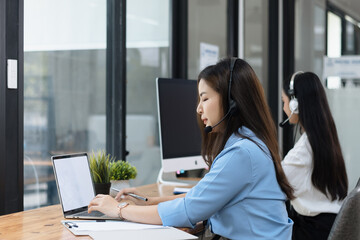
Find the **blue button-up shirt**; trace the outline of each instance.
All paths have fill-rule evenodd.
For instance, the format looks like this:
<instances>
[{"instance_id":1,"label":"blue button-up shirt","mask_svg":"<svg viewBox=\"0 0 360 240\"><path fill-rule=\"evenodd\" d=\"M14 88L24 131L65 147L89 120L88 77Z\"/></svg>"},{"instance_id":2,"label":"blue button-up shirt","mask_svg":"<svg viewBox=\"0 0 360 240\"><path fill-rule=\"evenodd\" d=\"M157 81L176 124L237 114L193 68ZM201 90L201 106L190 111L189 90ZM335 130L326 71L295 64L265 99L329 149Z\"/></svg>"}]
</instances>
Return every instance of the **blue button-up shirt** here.
<instances>
[{"instance_id":1,"label":"blue button-up shirt","mask_svg":"<svg viewBox=\"0 0 360 240\"><path fill-rule=\"evenodd\" d=\"M245 127L239 128L239 133L259 143L257 144L234 133L228 140L224 148L214 160L210 170L186 195L186 197L158 204L158 211L164 226L189 227L194 227L197 222L208 219L213 232L224 237L232 239L291 239L292 227L292 221L288 217L285 205L286 196L282 191L277 181L274 165L270 154L264 143L257 138L253 132Z\"/></svg>"}]
</instances>

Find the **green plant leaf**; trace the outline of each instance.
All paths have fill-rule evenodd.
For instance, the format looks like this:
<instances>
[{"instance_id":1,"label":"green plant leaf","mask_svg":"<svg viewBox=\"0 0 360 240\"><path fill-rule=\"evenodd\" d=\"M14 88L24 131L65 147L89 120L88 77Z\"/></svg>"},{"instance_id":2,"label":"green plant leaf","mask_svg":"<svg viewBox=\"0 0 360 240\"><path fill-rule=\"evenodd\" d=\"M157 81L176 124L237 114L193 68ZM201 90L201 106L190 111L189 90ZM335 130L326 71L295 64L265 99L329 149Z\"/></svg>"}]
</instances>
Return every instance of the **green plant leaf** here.
<instances>
[{"instance_id":1,"label":"green plant leaf","mask_svg":"<svg viewBox=\"0 0 360 240\"><path fill-rule=\"evenodd\" d=\"M118 161L112 162L111 166L110 177L111 180L127 180L136 178L137 174L137 170L135 166L130 166L132 165L128 162L119 160Z\"/></svg>"},{"instance_id":2,"label":"green plant leaf","mask_svg":"<svg viewBox=\"0 0 360 240\"><path fill-rule=\"evenodd\" d=\"M101 150L96 153L92 152L89 162L90 162L90 167L91 173L94 183L109 183L110 181L110 176L111 166L114 161L115 161L115 157L113 157L109 154L106 154L104 150Z\"/></svg>"}]
</instances>

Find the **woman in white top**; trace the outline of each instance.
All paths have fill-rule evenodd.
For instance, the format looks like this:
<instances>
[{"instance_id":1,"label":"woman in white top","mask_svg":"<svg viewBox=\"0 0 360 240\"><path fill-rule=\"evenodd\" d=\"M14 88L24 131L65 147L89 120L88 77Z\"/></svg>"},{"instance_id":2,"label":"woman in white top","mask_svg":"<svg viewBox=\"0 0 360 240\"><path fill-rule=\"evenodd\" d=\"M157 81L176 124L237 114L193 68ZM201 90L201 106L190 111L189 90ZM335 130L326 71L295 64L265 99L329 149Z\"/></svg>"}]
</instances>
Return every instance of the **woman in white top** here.
<instances>
[{"instance_id":1,"label":"woman in white top","mask_svg":"<svg viewBox=\"0 0 360 240\"><path fill-rule=\"evenodd\" d=\"M294 187L295 199L291 200L291 204L289 212L289 216L294 222L292 239L318 239L327 239L330 230L344 198L346 197L348 186L347 174L335 124L329 107L324 89L320 80L316 74L309 72L297 72L288 80L284 82L282 94L282 100L284 104L283 109L287 116L290 124L299 124L302 134L300 138L293 148L289 151L282 162L283 169L290 183Z\"/></svg>"}]
</instances>

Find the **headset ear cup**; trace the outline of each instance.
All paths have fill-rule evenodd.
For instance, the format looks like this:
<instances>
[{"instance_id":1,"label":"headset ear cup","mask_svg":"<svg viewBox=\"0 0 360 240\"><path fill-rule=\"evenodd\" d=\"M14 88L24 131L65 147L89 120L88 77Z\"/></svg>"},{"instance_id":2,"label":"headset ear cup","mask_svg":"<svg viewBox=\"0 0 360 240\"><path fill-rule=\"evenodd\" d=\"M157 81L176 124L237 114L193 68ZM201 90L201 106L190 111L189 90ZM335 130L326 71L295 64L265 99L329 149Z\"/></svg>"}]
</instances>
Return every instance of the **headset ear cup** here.
<instances>
[{"instance_id":1,"label":"headset ear cup","mask_svg":"<svg viewBox=\"0 0 360 240\"><path fill-rule=\"evenodd\" d=\"M298 100L296 98L292 98L289 103L289 108L292 113L297 114L299 113L298 108Z\"/></svg>"},{"instance_id":2,"label":"headset ear cup","mask_svg":"<svg viewBox=\"0 0 360 240\"><path fill-rule=\"evenodd\" d=\"M229 111L232 115L233 114L237 111L236 105L236 102L232 99L231 98L229 105Z\"/></svg>"}]
</instances>

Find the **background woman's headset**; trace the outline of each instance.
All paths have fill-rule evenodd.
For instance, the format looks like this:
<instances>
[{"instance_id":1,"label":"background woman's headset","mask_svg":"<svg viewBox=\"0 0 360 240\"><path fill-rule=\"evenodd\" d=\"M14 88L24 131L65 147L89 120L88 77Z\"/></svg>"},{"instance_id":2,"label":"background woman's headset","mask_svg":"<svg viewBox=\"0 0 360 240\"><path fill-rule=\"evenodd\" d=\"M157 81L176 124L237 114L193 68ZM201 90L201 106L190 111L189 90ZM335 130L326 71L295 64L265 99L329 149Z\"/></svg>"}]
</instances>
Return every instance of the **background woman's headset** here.
<instances>
[{"instance_id":1,"label":"background woman's headset","mask_svg":"<svg viewBox=\"0 0 360 240\"><path fill-rule=\"evenodd\" d=\"M301 71L298 71L293 74L290 81L288 93L290 97L289 108L292 114L297 114L299 113L298 106L298 101L295 95L294 85L294 81L296 76L297 75L305 72Z\"/></svg>"},{"instance_id":2,"label":"background woman's headset","mask_svg":"<svg viewBox=\"0 0 360 240\"><path fill-rule=\"evenodd\" d=\"M297 75L305 72L302 71L298 71L293 74L290 81L288 93L290 97L289 108L291 112L291 113L287 119L280 123L279 124L280 127L284 127L287 122L289 121L293 114L297 114L299 113L298 106L298 101L295 95L294 85L294 81L296 76Z\"/></svg>"}]
</instances>

